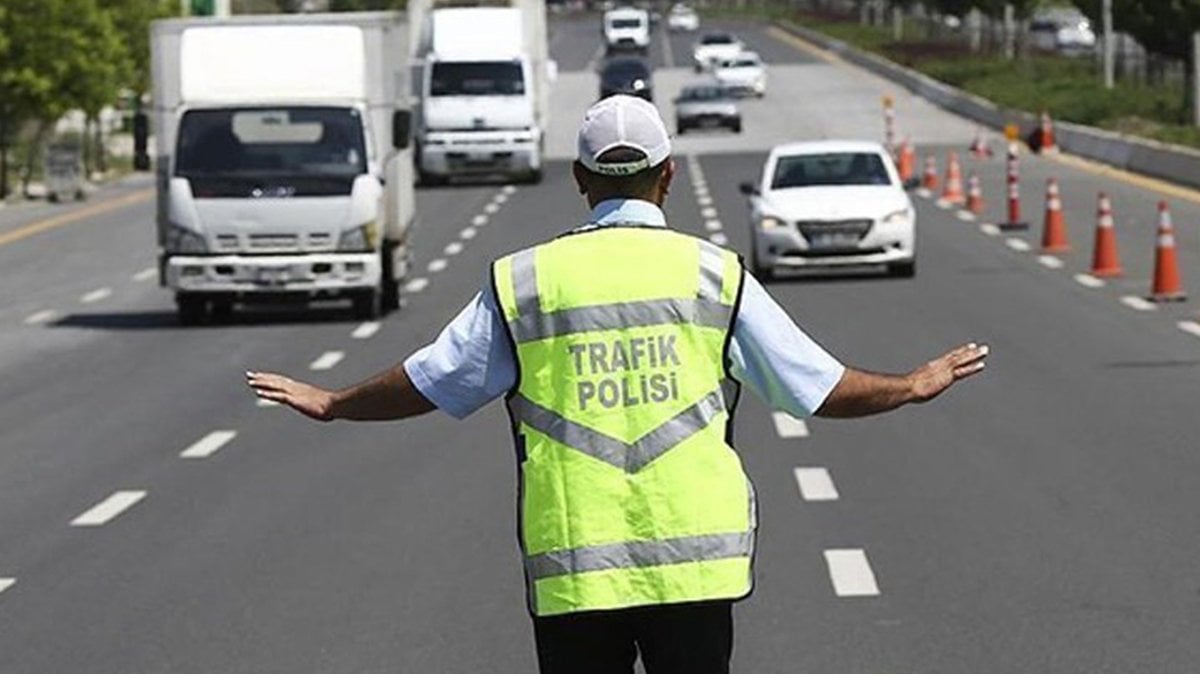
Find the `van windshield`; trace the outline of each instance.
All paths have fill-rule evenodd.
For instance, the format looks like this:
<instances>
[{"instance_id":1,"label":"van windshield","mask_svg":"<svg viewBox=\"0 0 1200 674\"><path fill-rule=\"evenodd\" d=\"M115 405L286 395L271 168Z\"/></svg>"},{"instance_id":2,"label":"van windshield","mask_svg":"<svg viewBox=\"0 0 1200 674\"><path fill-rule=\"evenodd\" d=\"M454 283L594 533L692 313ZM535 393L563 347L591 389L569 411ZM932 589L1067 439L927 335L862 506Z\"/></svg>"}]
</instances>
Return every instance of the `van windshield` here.
<instances>
[{"instance_id":1,"label":"van windshield","mask_svg":"<svg viewBox=\"0 0 1200 674\"><path fill-rule=\"evenodd\" d=\"M363 126L359 111L351 108L308 107L193 110L185 113L180 124L175 174L183 178L237 175L353 177L367 172Z\"/></svg>"},{"instance_id":2,"label":"van windshield","mask_svg":"<svg viewBox=\"0 0 1200 674\"><path fill-rule=\"evenodd\" d=\"M522 67L520 62L437 62L433 66L430 78L430 96L519 96L525 93Z\"/></svg>"},{"instance_id":3,"label":"van windshield","mask_svg":"<svg viewBox=\"0 0 1200 674\"><path fill-rule=\"evenodd\" d=\"M622 18L610 20L610 25L612 29L636 29L641 27L641 20L634 18Z\"/></svg>"},{"instance_id":4,"label":"van windshield","mask_svg":"<svg viewBox=\"0 0 1200 674\"><path fill-rule=\"evenodd\" d=\"M823 154L796 155L778 158L771 184L771 189L818 186L857 185L889 185L891 180L881 157L874 153L829 153Z\"/></svg>"}]
</instances>

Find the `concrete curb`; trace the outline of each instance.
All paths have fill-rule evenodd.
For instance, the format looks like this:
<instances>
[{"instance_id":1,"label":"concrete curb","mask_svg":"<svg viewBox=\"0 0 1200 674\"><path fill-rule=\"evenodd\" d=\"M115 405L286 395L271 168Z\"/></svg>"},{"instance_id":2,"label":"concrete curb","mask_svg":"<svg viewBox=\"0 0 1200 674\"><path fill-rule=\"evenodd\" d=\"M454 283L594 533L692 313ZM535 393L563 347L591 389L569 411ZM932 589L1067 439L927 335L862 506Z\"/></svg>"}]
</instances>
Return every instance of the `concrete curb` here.
<instances>
[{"instance_id":1,"label":"concrete curb","mask_svg":"<svg viewBox=\"0 0 1200 674\"><path fill-rule=\"evenodd\" d=\"M1000 130L1010 123L1016 124L1026 136L1038 126L1037 116L1028 112L1003 108L987 100L944 83L884 58L790 21L776 22L780 28L837 55L842 59L894 82L947 110L991 128ZM1055 122L1056 140L1063 151L1127 170L1191 187L1200 188L1200 151L1067 122Z\"/></svg>"}]
</instances>

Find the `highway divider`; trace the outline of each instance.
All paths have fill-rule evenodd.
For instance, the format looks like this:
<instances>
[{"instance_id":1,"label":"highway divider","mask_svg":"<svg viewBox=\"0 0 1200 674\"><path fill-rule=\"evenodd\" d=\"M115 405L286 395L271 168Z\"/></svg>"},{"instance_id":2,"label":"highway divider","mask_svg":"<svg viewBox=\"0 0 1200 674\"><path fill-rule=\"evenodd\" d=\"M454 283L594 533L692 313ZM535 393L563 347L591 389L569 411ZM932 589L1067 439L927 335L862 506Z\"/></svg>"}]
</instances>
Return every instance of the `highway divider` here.
<instances>
[{"instance_id":1,"label":"highway divider","mask_svg":"<svg viewBox=\"0 0 1200 674\"><path fill-rule=\"evenodd\" d=\"M788 20L780 20L775 24L781 29L836 55L842 59L905 87L917 95L949 111L994 129L1001 130L1009 124L1016 124L1025 136L1041 128L1041 116L1024 111L1002 108L988 100L949 85L887 59ZM1200 189L1200 151L1071 123L1055 122L1056 145L1063 151L1129 171Z\"/></svg>"}]
</instances>

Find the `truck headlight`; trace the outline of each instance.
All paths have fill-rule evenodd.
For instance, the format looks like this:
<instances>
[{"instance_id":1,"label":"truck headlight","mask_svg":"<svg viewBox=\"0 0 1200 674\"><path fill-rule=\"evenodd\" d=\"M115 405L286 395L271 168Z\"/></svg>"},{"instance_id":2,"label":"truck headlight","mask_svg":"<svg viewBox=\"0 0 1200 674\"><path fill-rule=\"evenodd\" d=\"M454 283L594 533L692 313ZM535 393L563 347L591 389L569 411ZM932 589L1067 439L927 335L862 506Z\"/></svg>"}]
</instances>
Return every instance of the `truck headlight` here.
<instances>
[{"instance_id":1,"label":"truck headlight","mask_svg":"<svg viewBox=\"0 0 1200 674\"><path fill-rule=\"evenodd\" d=\"M760 219L760 227L765 230L777 228L783 226L783 221L777 218L770 216L765 216Z\"/></svg>"},{"instance_id":2,"label":"truck headlight","mask_svg":"<svg viewBox=\"0 0 1200 674\"><path fill-rule=\"evenodd\" d=\"M911 221L911 212L906 208L889 213L882 218L882 223L886 225L890 225L905 224Z\"/></svg>"},{"instance_id":3,"label":"truck headlight","mask_svg":"<svg viewBox=\"0 0 1200 674\"><path fill-rule=\"evenodd\" d=\"M339 252L369 252L374 250L377 236L377 230L375 221L371 221L362 225L343 231L339 239L338 248Z\"/></svg>"},{"instance_id":4,"label":"truck headlight","mask_svg":"<svg viewBox=\"0 0 1200 674\"><path fill-rule=\"evenodd\" d=\"M166 252L177 254L204 254L208 252L207 244L203 236L191 230L172 224L167 228L164 246Z\"/></svg>"}]
</instances>

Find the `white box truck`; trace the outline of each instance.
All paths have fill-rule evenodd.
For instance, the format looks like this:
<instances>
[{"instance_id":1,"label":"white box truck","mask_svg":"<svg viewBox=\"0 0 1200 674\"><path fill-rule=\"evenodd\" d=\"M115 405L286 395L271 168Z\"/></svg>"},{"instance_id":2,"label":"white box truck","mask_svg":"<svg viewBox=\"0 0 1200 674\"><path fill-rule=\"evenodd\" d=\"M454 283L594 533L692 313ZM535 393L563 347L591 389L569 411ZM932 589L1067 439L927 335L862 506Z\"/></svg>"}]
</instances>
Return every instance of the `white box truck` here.
<instances>
[{"instance_id":1,"label":"white box truck","mask_svg":"<svg viewBox=\"0 0 1200 674\"><path fill-rule=\"evenodd\" d=\"M514 0L507 6L435 8L434 0L410 0L409 11L412 17L414 82L419 82L416 144L418 172L423 184L438 184L454 176L498 175L535 183L542 175L543 143L549 107L549 87L557 72L548 55L544 0Z\"/></svg>"},{"instance_id":2,"label":"white box truck","mask_svg":"<svg viewBox=\"0 0 1200 674\"><path fill-rule=\"evenodd\" d=\"M174 291L180 322L191 325L230 311L235 302L350 298L357 315L371 318L398 305L398 288L408 269L410 230L415 217L406 66L408 29L398 12L357 13L163 20L151 25L153 117L155 135L161 283ZM134 127L145 133L145 122Z\"/></svg>"}]
</instances>

